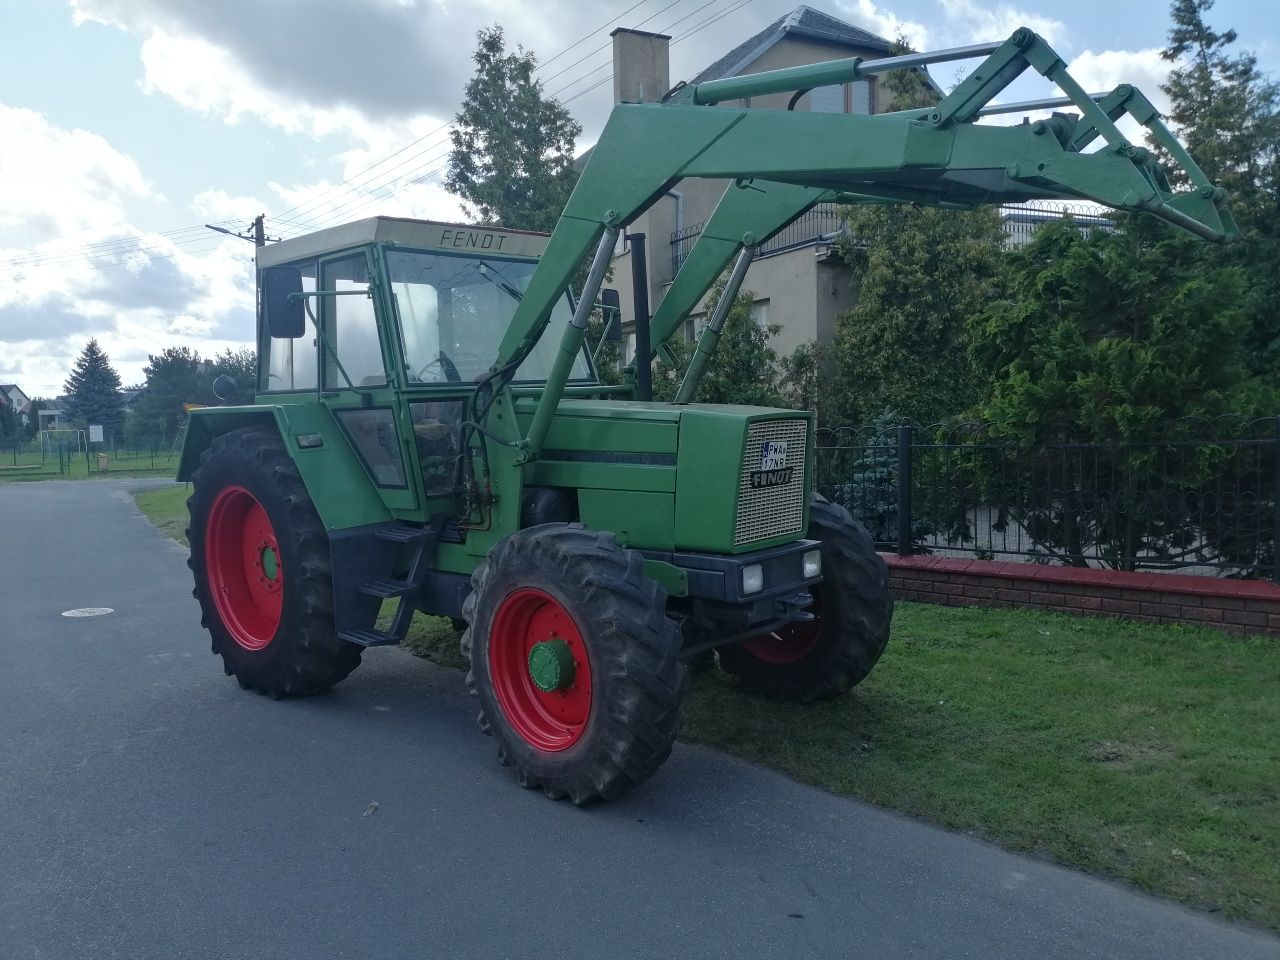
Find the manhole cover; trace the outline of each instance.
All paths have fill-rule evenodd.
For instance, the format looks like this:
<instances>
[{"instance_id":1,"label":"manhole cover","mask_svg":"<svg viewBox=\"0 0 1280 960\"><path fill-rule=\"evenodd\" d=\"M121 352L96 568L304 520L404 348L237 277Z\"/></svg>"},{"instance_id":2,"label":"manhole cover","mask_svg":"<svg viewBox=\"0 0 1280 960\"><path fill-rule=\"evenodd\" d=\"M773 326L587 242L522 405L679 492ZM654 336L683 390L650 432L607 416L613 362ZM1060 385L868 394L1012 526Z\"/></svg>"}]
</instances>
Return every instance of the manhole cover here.
<instances>
[{"instance_id":1,"label":"manhole cover","mask_svg":"<svg viewBox=\"0 0 1280 960\"><path fill-rule=\"evenodd\" d=\"M63 611L61 616L71 618L80 618L101 616L114 612L113 608L101 607L91 607L87 608L79 608Z\"/></svg>"}]
</instances>

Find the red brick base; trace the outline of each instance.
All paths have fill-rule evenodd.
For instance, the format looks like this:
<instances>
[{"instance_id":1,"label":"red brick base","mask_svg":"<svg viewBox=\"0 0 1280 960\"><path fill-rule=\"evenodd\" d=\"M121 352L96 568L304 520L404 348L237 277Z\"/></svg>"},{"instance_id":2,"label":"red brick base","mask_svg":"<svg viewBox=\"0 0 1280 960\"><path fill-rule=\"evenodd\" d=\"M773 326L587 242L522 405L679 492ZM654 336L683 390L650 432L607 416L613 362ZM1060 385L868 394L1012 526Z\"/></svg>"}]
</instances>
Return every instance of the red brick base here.
<instances>
[{"instance_id":1,"label":"red brick base","mask_svg":"<svg viewBox=\"0 0 1280 960\"><path fill-rule=\"evenodd\" d=\"M1029 607L1071 613L1117 616L1146 622L1183 623L1214 627L1238 634L1266 634L1280 637L1280 586L1268 582L1163 574L1133 573L1020 563L1004 563L943 557L883 555L890 568L893 595L900 599L961 606Z\"/></svg>"}]
</instances>

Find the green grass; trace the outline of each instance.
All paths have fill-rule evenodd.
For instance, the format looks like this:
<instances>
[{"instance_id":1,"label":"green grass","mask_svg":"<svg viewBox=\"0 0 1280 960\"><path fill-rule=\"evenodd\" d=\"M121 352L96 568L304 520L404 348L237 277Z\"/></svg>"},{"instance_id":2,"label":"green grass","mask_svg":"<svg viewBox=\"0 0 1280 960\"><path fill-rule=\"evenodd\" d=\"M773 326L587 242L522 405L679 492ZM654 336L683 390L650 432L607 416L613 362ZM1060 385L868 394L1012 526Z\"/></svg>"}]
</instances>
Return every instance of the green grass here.
<instances>
[{"instance_id":1,"label":"green grass","mask_svg":"<svg viewBox=\"0 0 1280 960\"><path fill-rule=\"evenodd\" d=\"M1014 610L960 609L899 602L890 646L873 674L849 696L807 707L775 704L739 694L732 679L715 669L696 674L685 712L683 739L714 745L831 791L856 797L1082 868L1121 877L1155 892L1280 930L1280 640L1232 637L1216 631ZM436 663L464 667L449 620L417 616L404 646ZM140 507L164 530L181 537L185 492L165 490L137 494Z\"/></svg>"},{"instance_id":2,"label":"green grass","mask_svg":"<svg viewBox=\"0 0 1280 960\"><path fill-rule=\"evenodd\" d=\"M1280 646L1272 638L1241 639L1213 631L1015 610L966 609L899 603L890 647L873 674L848 697L809 707L772 704L740 696L729 678L715 670L698 678L688 705L684 735L788 772L801 780L977 834L1007 846L1131 880L1146 889L1280 929Z\"/></svg>"},{"instance_id":3,"label":"green grass","mask_svg":"<svg viewBox=\"0 0 1280 960\"><path fill-rule=\"evenodd\" d=\"M165 487L133 493L133 497L138 507L151 522L164 533L186 545L185 531L188 519L186 501L190 493L190 488L185 484L175 484L171 487Z\"/></svg>"}]
</instances>

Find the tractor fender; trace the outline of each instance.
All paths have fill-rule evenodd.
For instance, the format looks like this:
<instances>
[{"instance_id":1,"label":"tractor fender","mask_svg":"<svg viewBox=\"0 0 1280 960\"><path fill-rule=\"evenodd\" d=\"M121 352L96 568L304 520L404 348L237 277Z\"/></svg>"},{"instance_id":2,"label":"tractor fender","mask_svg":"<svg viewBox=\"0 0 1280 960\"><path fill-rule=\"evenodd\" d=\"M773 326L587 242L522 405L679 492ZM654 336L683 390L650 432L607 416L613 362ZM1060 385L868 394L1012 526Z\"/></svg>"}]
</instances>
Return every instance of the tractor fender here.
<instances>
[{"instance_id":1,"label":"tractor fender","mask_svg":"<svg viewBox=\"0 0 1280 960\"><path fill-rule=\"evenodd\" d=\"M262 404L250 406L195 408L190 411L176 479L180 482L190 482L201 461L201 456L217 436L246 427L258 427L273 431L281 438L286 451L295 463L323 524L330 531L391 521L392 516L348 440L327 409L319 404ZM299 447L298 436L321 439L318 446Z\"/></svg>"}]
</instances>

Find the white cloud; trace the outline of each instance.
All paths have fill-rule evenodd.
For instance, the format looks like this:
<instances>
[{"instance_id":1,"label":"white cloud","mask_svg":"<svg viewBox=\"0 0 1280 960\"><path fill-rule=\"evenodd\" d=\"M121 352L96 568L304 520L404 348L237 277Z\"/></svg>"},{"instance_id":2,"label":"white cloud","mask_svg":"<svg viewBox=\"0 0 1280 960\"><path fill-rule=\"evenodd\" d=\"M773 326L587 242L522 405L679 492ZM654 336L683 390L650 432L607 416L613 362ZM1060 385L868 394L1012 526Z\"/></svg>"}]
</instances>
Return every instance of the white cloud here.
<instances>
[{"instance_id":1,"label":"white cloud","mask_svg":"<svg viewBox=\"0 0 1280 960\"><path fill-rule=\"evenodd\" d=\"M1120 84L1131 84L1143 93L1161 113L1168 108L1168 98L1159 87L1168 77L1170 65L1161 59L1159 48L1136 51L1112 50L1097 52L1087 50L1077 56L1068 66L1069 73L1090 93L1107 93ZM1140 145L1145 142L1145 130L1127 114L1117 122L1118 129L1131 143ZM1051 110L998 115L988 118L983 122L1000 125L1017 125L1025 116L1033 120L1049 117ZM1062 96L1061 92L1044 80L1040 93L1044 96ZM1103 144L1099 139L1091 149L1096 149Z\"/></svg>"},{"instance_id":2,"label":"white cloud","mask_svg":"<svg viewBox=\"0 0 1280 960\"><path fill-rule=\"evenodd\" d=\"M872 0L837 0L835 15L857 26L890 40L894 40L901 36L906 36L917 51L927 49L930 41L929 31L923 24L901 18L891 10L877 6Z\"/></svg>"},{"instance_id":3,"label":"white cloud","mask_svg":"<svg viewBox=\"0 0 1280 960\"><path fill-rule=\"evenodd\" d=\"M0 104L0 171L0 245L31 246L65 235L106 229L123 224L125 201L152 196L152 191L135 162L110 146L106 139L81 129L67 130L53 126L45 116L34 111ZM36 184L47 184L49 190L34 189Z\"/></svg>"},{"instance_id":4,"label":"white cloud","mask_svg":"<svg viewBox=\"0 0 1280 960\"><path fill-rule=\"evenodd\" d=\"M1058 44L1067 39L1068 31L1062 22L1052 17L1028 11L1003 3L983 3L978 0L936 0L946 19L947 42L953 42L951 38L966 43L1005 40L1019 27L1029 27L1051 44Z\"/></svg>"},{"instance_id":5,"label":"white cloud","mask_svg":"<svg viewBox=\"0 0 1280 960\"><path fill-rule=\"evenodd\" d=\"M348 133L358 135L370 125L358 110L348 106L318 107L265 88L248 77L230 53L198 37L180 36L154 29L142 43L140 54L144 72L142 90L167 96L183 107L233 125L253 116L290 134L304 133L317 138L330 135Z\"/></svg>"},{"instance_id":6,"label":"white cloud","mask_svg":"<svg viewBox=\"0 0 1280 960\"><path fill-rule=\"evenodd\" d=\"M139 381L147 353L173 343L186 343L206 352L253 341L252 324L228 324L252 299L251 249L244 242L194 231L167 235L139 230L130 223L135 204L159 200L139 165L94 132L59 127L40 113L0 104L0 204L0 381L20 383L29 395L58 394L75 358L88 338L96 335L126 382ZM175 314L198 318L205 336L196 337L170 323ZM201 200L212 210L215 197Z\"/></svg>"},{"instance_id":7,"label":"white cloud","mask_svg":"<svg viewBox=\"0 0 1280 960\"><path fill-rule=\"evenodd\" d=\"M1069 65L1069 73L1090 92L1106 92L1123 83L1131 84L1141 90L1162 113L1168 109L1169 100L1159 86L1167 81L1171 65L1161 58L1159 47L1137 51L1117 50L1106 50L1096 53L1088 49L1077 56Z\"/></svg>"}]
</instances>

